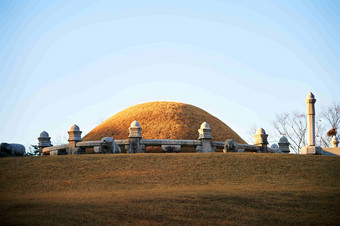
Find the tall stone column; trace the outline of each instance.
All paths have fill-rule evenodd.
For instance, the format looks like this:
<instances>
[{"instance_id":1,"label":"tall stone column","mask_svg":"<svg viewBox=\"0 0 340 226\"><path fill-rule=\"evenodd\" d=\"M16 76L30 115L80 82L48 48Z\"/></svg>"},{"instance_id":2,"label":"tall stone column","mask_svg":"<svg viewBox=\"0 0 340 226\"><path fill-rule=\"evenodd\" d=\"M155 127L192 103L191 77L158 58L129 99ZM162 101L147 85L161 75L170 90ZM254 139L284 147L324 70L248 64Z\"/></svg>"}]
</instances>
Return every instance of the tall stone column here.
<instances>
[{"instance_id":1,"label":"tall stone column","mask_svg":"<svg viewBox=\"0 0 340 226\"><path fill-rule=\"evenodd\" d=\"M206 153L210 152L214 152L214 150L211 143L212 140L211 131L210 125L206 122L203 122L201 125L199 131L198 129L199 134L199 138L197 139L201 140L201 148L200 152Z\"/></svg>"},{"instance_id":2,"label":"tall stone column","mask_svg":"<svg viewBox=\"0 0 340 226\"><path fill-rule=\"evenodd\" d=\"M69 137L68 141L69 141L68 147L67 154L80 154L82 153L81 148L76 146L76 143L82 141L81 136L82 130L81 132L79 128L75 123L72 127L71 125L70 131L68 131Z\"/></svg>"},{"instance_id":3,"label":"tall stone column","mask_svg":"<svg viewBox=\"0 0 340 226\"><path fill-rule=\"evenodd\" d=\"M141 141L142 137L141 133L142 129L138 121L133 121L130 126L129 129L129 147L127 151L127 153L144 153L145 148L146 147L140 144L140 139Z\"/></svg>"},{"instance_id":4,"label":"tall stone column","mask_svg":"<svg viewBox=\"0 0 340 226\"><path fill-rule=\"evenodd\" d=\"M307 138L308 146L315 146L315 105L316 99L315 99L313 94L310 92L307 96L306 100L305 100L307 107L307 112L306 110L307 118Z\"/></svg>"},{"instance_id":5,"label":"tall stone column","mask_svg":"<svg viewBox=\"0 0 340 226\"><path fill-rule=\"evenodd\" d=\"M315 144L315 104L316 100L313 94L310 92L307 96L305 100L305 101L307 108L306 114L307 116L307 146L302 148L301 149L301 154L322 154L322 151L320 147L316 147Z\"/></svg>"},{"instance_id":6,"label":"tall stone column","mask_svg":"<svg viewBox=\"0 0 340 226\"><path fill-rule=\"evenodd\" d=\"M51 141L50 142L51 137L49 137L49 134L45 131L43 131L38 138L39 144L38 142L39 151L39 155L43 154L42 153L42 150L43 148L52 146Z\"/></svg>"}]
</instances>

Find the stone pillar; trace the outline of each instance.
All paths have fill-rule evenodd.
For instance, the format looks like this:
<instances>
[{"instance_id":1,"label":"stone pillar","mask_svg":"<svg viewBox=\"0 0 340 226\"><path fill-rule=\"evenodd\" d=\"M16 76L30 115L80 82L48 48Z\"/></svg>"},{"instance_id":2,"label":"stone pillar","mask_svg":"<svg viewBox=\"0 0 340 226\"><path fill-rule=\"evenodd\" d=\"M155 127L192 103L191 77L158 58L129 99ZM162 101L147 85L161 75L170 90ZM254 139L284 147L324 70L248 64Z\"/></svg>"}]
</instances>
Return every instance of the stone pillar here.
<instances>
[{"instance_id":1,"label":"stone pillar","mask_svg":"<svg viewBox=\"0 0 340 226\"><path fill-rule=\"evenodd\" d=\"M308 146L315 146L315 105L316 99L315 99L313 94L310 92L307 96L305 101L307 106L307 112L306 110L307 118L307 141Z\"/></svg>"},{"instance_id":2,"label":"stone pillar","mask_svg":"<svg viewBox=\"0 0 340 226\"><path fill-rule=\"evenodd\" d=\"M76 146L76 143L82 141L81 136L82 130L81 132L79 128L75 123L72 127L71 125L70 131L68 131L69 137L68 141L69 141L68 147L67 154L82 154L82 152L81 148Z\"/></svg>"},{"instance_id":3,"label":"stone pillar","mask_svg":"<svg viewBox=\"0 0 340 226\"><path fill-rule=\"evenodd\" d=\"M41 155L42 151L43 148L52 146L51 141L50 142L51 137L49 137L49 135L46 131L42 131L44 132L41 132L39 137L38 138L39 144L38 142L39 151L39 155Z\"/></svg>"},{"instance_id":4,"label":"stone pillar","mask_svg":"<svg viewBox=\"0 0 340 226\"><path fill-rule=\"evenodd\" d=\"M331 147L338 147L339 141L338 137L335 135L332 137L331 143Z\"/></svg>"},{"instance_id":5,"label":"stone pillar","mask_svg":"<svg viewBox=\"0 0 340 226\"><path fill-rule=\"evenodd\" d=\"M207 122L203 122L201 125L199 131L198 129L199 134L199 138L197 139L201 140L201 145L202 147L200 152L206 153L210 152L214 152L214 150L211 143L212 139L211 133L211 129L208 123Z\"/></svg>"},{"instance_id":6,"label":"stone pillar","mask_svg":"<svg viewBox=\"0 0 340 226\"><path fill-rule=\"evenodd\" d=\"M145 146L143 147L140 143L140 139L141 141L142 137L141 133L142 129L138 121L133 121L130 126L129 129L129 147L127 151L127 153L144 153L145 147Z\"/></svg>"},{"instance_id":7,"label":"stone pillar","mask_svg":"<svg viewBox=\"0 0 340 226\"><path fill-rule=\"evenodd\" d=\"M301 154L322 154L322 150L320 147L316 147L315 144L315 104L316 100L313 94L310 92L307 96L305 100L305 102L307 106L307 112L306 110L307 118L307 146L302 148L301 149Z\"/></svg>"},{"instance_id":8,"label":"stone pillar","mask_svg":"<svg viewBox=\"0 0 340 226\"><path fill-rule=\"evenodd\" d=\"M267 151L268 140L267 142L268 135L263 128L259 128L256 132L256 134L254 136L255 139L254 144L256 146L261 146L261 147L260 151L264 153L268 152Z\"/></svg>"},{"instance_id":9,"label":"stone pillar","mask_svg":"<svg viewBox=\"0 0 340 226\"><path fill-rule=\"evenodd\" d=\"M279 149L282 153L286 153L289 154L290 152L289 146L290 144L288 140L285 136L282 136L279 141L278 146L279 144Z\"/></svg>"}]
</instances>

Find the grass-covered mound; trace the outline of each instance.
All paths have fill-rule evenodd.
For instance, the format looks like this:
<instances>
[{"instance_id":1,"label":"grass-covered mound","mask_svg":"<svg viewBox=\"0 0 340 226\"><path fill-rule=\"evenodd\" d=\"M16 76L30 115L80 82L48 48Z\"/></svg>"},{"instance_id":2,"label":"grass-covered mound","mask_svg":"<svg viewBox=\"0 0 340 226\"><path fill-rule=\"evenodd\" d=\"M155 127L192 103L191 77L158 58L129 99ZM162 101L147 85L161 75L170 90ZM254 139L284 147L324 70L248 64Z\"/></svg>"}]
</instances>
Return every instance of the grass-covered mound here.
<instances>
[{"instance_id":1,"label":"grass-covered mound","mask_svg":"<svg viewBox=\"0 0 340 226\"><path fill-rule=\"evenodd\" d=\"M213 153L211 154L161 154L50 156L0 159L0 224L57 225L77 225L154 224L202 225L227 224L271 225L336 224L340 223L340 157L269 154Z\"/></svg>"},{"instance_id":2,"label":"grass-covered mound","mask_svg":"<svg viewBox=\"0 0 340 226\"><path fill-rule=\"evenodd\" d=\"M228 126L220 120L207 112L197 107L187 104L172 102L149 102L130 107L114 115L99 125L87 134L83 139L84 141L93 140L99 140L103 137L112 137L115 139L128 139L128 129L132 121L137 120L140 124L142 128L142 135L144 139L198 139L198 130L201 124L205 121L209 123L212 129L213 140L224 141L227 139L235 139L236 142L241 143L246 143L243 139Z\"/></svg>"}]
</instances>

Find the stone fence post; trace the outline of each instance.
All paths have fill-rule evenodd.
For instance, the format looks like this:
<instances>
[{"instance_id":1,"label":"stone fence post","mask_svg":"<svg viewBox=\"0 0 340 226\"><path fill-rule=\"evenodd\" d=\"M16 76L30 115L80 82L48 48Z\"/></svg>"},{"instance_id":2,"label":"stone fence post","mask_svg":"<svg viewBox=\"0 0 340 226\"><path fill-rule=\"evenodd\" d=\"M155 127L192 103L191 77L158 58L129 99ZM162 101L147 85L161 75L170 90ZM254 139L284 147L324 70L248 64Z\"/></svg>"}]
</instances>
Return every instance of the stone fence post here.
<instances>
[{"instance_id":1,"label":"stone fence post","mask_svg":"<svg viewBox=\"0 0 340 226\"><path fill-rule=\"evenodd\" d=\"M71 125L70 131L68 131L69 137L68 141L69 141L68 147L67 154L82 154L82 152L81 148L76 146L77 142L83 141L82 140L81 136L82 130L81 132L79 128L75 123L72 127Z\"/></svg>"},{"instance_id":2,"label":"stone fence post","mask_svg":"<svg viewBox=\"0 0 340 226\"><path fill-rule=\"evenodd\" d=\"M38 138L39 144L38 142L39 151L39 155L41 155L42 154L42 150L43 148L52 146L51 141L50 142L51 137L49 137L49 135L46 131L42 131L44 132L41 132L39 137Z\"/></svg>"},{"instance_id":3,"label":"stone fence post","mask_svg":"<svg viewBox=\"0 0 340 226\"><path fill-rule=\"evenodd\" d=\"M127 153L144 153L145 149L145 146L140 144L140 139L141 141L142 137L141 133L142 129L138 121L133 121L130 126L129 129L129 147L127 151Z\"/></svg>"},{"instance_id":4,"label":"stone fence post","mask_svg":"<svg viewBox=\"0 0 340 226\"><path fill-rule=\"evenodd\" d=\"M267 142L268 135L263 128L259 128L256 132L256 134L254 136L255 139L254 144L256 146L261 146L261 152L266 153L267 151L268 140Z\"/></svg>"},{"instance_id":5,"label":"stone fence post","mask_svg":"<svg viewBox=\"0 0 340 226\"><path fill-rule=\"evenodd\" d=\"M211 143L212 140L211 131L210 125L206 122L203 122L201 125L199 131L198 129L199 134L199 138L198 138L201 142L202 148L200 152L206 153L210 152L214 152L214 150Z\"/></svg>"},{"instance_id":6,"label":"stone fence post","mask_svg":"<svg viewBox=\"0 0 340 226\"><path fill-rule=\"evenodd\" d=\"M289 154L290 152L289 146L290 144L288 140L285 136L282 136L279 141L278 146L279 144L279 149L281 152Z\"/></svg>"}]
</instances>

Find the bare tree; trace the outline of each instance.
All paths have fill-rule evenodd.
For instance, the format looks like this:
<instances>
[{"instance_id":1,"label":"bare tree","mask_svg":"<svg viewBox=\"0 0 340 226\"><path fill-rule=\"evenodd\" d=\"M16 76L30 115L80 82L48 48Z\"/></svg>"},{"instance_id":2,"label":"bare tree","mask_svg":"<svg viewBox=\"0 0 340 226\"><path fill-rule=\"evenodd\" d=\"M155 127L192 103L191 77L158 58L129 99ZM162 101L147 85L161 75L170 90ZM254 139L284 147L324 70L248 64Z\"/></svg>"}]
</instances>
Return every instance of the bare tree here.
<instances>
[{"instance_id":1,"label":"bare tree","mask_svg":"<svg viewBox=\"0 0 340 226\"><path fill-rule=\"evenodd\" d=\"M332 133L336 135L336 133L340 126L340 104L338 103L333 103L331 106L323 108L320 114L320 117L323 122L325 130L327 127L329 131L328 130L327 137L325 133L322 134L321 138L323 146L329 147L332 137L328 135L333 129ZM340 135L337 136L340 138ZM324 132L327 131L326 129Z\"/></svg>"},{"instance_id":2,"label":"bare tree","mask_svg":"<svg viewBox=\"0 0 340 226\"><path fill-rule=\"evenodd\" d=\"M301 147L306 146L306 136L307 127L306 116L307 115L296 112L292 112L294 113L285 113L277 115L276 114L276 118L273 122L274 131L280 135L280 136L284 135L288 138L291 144L291 147L295 153L299 153L301 148Z\"/></svg>"},{"instance_id":3,"label":"bare tree","mask_svg":"<svg viewBox=\"0 0 340 226\"><path fill-rule=\"evenodd\" d=\"M331 128L329 129L338 129L340 125L340 104L338 103L333 103L332 106L331 106L327 108L323 108L320 115L321 115L322 118L325 119L325 120Z\"/></svg>"},{"instance_id":4,"label":"bare tree","mask_svg":"<svg viewBox=\"0 0 340 226\"><path fill-rule=\"evenodd\" d=\"M256 132L258 128L256 124L253 124L247 132L247 138L246 138L248 143L251 144L255 143L254 142L254 135Z\"/></svg>"}]
</instances>

